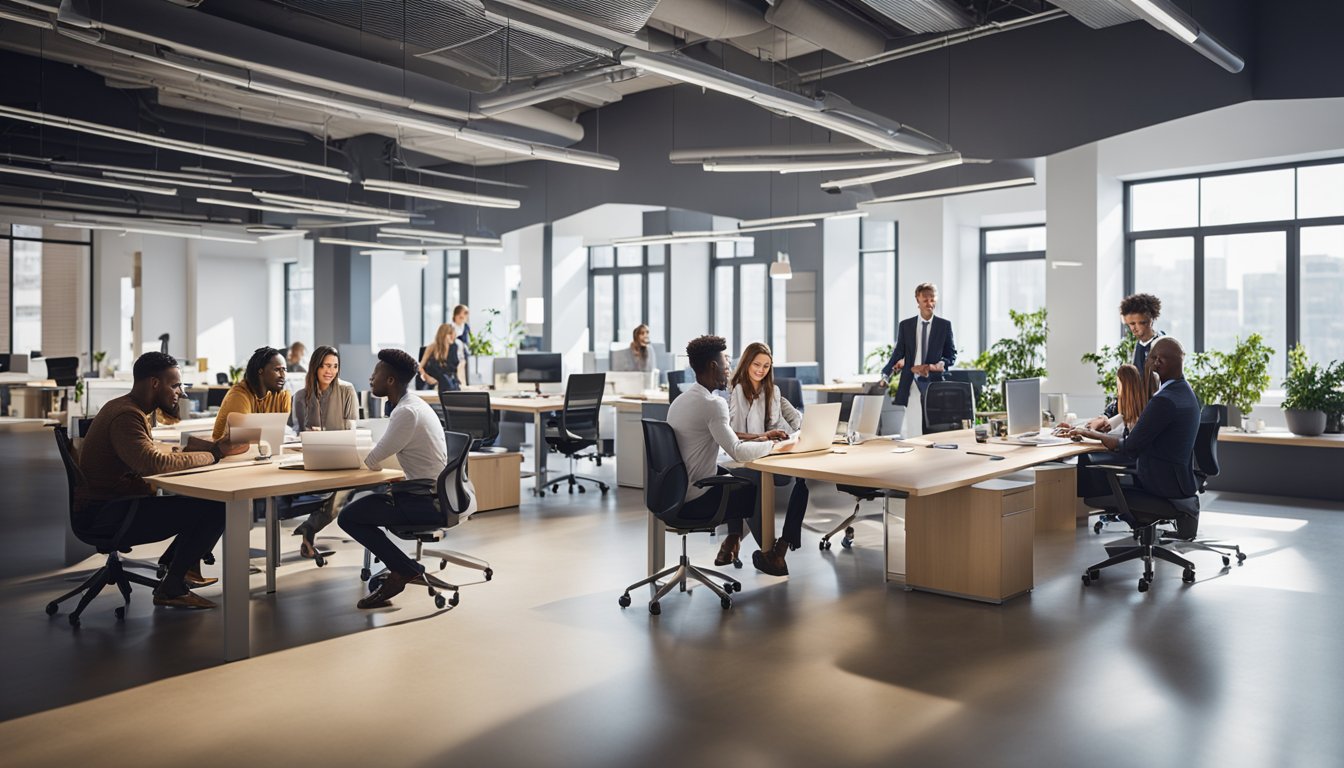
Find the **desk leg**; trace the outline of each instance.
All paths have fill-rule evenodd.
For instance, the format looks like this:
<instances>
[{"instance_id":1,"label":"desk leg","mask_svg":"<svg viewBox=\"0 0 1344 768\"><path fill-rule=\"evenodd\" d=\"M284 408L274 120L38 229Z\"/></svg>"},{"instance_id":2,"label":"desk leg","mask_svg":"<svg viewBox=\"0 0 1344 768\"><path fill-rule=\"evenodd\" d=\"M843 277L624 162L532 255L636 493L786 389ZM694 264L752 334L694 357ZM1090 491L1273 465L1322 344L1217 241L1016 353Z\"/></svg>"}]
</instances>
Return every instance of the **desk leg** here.
<instances>
[{"instance_id":1,"label":"desk leg","mask_svg":"<svg viewBox=\"0 0 1344 768\"><path fill-rule=\"evenodd\" d=\"M773 479L774 474L762 471L760 475L759 499L761 514L761 550L768 553L775 542L775 515L774 504L775 488Z\"/></svg>"},{"instance_id":2,"label":"desk leg","mask_svg":"<svg viewBox=\"0 0 1344 768\"><path fill-rule=\"evenodd\" d=\"M226 662L250 656L249 611L250 607L248 534L251 528L253 503L251 498L226 502L226 523L223 541L223 591L224 655Z\"/></svg>"},{"instance_id":3,"label":"desk leg","mask_svg":"<svg viewBox=\"0 0 1344 768\"><path fill-rule=\"evenodd\" d=\"M534 412L534 496L546 489L546 460L547 448L545 440L542 413Z\"/></svg>"},{"instance_id":4,"label":"desk leg","mask_svg":"<svg viewBox=\"0 0 1344 768\"><path fill-rule=\"evenodd\" d=\"M647 536L648 560L648 575L651 576L664 568L666 563L665 544L665 524L654 515L648 514Z\"/></svg>"},{"instance_id":5,"label":"desk leg","mask_svg":"<svg viewBox=\"0 0 1344 768\"><path fill-rule=\"evenodd\" d=\"M267 497L265 510L266 552L266 593L271 594L276 593L276 568L279 558L279 522L276 515L275 502L275 497Z\"/></svg>"}]
</instances>

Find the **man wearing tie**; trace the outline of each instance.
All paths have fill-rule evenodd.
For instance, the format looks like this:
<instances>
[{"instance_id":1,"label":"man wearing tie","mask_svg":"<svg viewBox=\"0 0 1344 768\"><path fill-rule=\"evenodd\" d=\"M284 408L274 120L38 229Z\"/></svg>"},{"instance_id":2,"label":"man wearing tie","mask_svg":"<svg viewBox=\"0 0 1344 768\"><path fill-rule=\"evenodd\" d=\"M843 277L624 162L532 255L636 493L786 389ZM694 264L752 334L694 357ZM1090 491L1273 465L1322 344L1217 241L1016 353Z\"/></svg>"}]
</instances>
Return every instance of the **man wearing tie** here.
<instances>
[{"instance_id":1,"label":"man wearing tie","mask_svg":"<svg viewBox=\"0 0 1344 768\"><path fill-rule=\"evenodd\" d=\"M901 321L892 357L882 370L883 382L887 381L894 372L901 372L895 399L896 405L908 405L911 381L918 385L922 400L930 381L943 381L943 373L951 367L956 359L951 321L934 315L937 299L936 285L923 282L916 287L915 293L920 315Z\"/></svg>"}]
</instances>

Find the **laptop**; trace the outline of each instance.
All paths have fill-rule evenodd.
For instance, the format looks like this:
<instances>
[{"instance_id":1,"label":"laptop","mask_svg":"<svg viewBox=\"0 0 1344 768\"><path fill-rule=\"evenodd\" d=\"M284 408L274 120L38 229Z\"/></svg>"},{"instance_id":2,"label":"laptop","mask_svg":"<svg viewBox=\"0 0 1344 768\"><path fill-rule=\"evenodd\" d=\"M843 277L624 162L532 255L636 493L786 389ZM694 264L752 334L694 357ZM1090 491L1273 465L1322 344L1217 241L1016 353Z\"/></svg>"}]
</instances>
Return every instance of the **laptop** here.
<instances>
[{"instance_id":1,"label":"laptop","mask_svg":"<svg viewBox=\"0 0 1344 768\"><path fill-rule=\"evenodd\" d=\"M1005 395L1008 417L1008 436L1002 441L1012 444L1037 446L1066 444L1072 441L1066 437L1058 437L1041 433L1041 402L1039 378L1009 379L1004 384Z\"/></svg>"},{"instance_id":2,"label":"laptop","mask_svg":"<svg viewBox=\"0 0 1344 768\"><path fill-rule=\"evenodd\" d=\"M786 453L790 455L825 450L829 451L838 426L841 403L820 403L809 405L804 412L801 430L788 439L777 443L772 447L771 454Z\"/></svg>"},{"instance_id":3,"label":"laptop","mask_svg":"<svg viewBox=\"0 0 1344 768\"><path fill-rule=\"evenodd\" d=\"M234 412L227 415L228 434L229 440L234 443L257 443L263 440L269 445L271 455L282 455L286 432L286 427L290 416L289 413L240 413Z\"/></svg>"},{"instance_id":4,"label":"laptop","mask_svg":"<svg viewBox=\"0 0 1344 768\"><path fill-rule=\"evenodd\" d=\"M303 449L301 461L281 464L282 469L299 469L311 471L328 471L360 468L362 464L357 448L357 430L333 430L331 431L305 431L300 434Z\"/></svg>"},{"instance_id":5,"label":"laptop","mask_svg":"<svg viewBox=\"0 0 1344 768\"><path fill-rule=\"evenodd\" d=\"M881 395L855 395L852 400L847 432L847 441L851 444L859 444L878 435L881 413L886 398Z\"/></svg>"}]
</instances>

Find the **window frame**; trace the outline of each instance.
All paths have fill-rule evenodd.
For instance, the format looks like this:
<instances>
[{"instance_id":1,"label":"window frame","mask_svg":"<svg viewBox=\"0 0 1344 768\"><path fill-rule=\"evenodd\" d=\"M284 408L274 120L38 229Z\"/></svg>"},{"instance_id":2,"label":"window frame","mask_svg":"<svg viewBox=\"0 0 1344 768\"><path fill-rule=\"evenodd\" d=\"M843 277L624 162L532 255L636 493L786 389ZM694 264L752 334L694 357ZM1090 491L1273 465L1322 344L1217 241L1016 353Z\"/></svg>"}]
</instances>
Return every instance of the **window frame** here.
<instances>
[{"instance_id":1,"label":"window frame","mask_svg":"<svg viewBox=\"0 0 1344 768\"><path fill-rule=\"evenodd\" d=\"M618 266L617 245L595 245L586 247L588 263L588 329L595 329L596 311L594 298L595 278L605 276L612 277L612 339L605 341L606 347L598 348L599 341L593 333L589 334L589 351L599 355L610 352L610 344L620 341L620 277L624 275L639 275L641 279L641 316L647 320L649 308L650 274L659 272L663 277L663 315L661 324L662 338L651 337L651 342L663 344L665 349L669 347L671 312L671 296L668 263L671 249L663 250L663 263L651 265L649 261L650 246L640 246L640 265ZM593 252L599 248L610 248L612 252L611 267L593 267Z\"/></svg>"},{"instance_id":2,"label":"window frame","mask_svg":"<svg viewBox=\"0 0 1344 768\"><path fill-rule=\"evenodd\" d=\"M1306 167L1344 164L1344 156L1331 158L1185 174L1124 182L1123 195L1124 248L1123 273L1124 296L1134 293L1136 280L1135 265L1137 243L1143 240L1188 237L1193 241L1193 308L1194 337L1190 342L1195 352L1205 352L1205 239L1216 236L1281 232L1285 234L1285 290L1284 301L1286 344L1284 354L1301 340L1301 231L1305 228L1344 225L1344 215L1309 218L1296 217L1299 206L1297 170ZM1137 231L1133 231L1132 188L1144 184L1191 179L1201 179L1285 169L1292 169L1294 173L1292 188L1294 218L1277 220L1205 226L1198 221L1195 226ZM1202 213L1202 184L1196 186L1196 211ZM1277 380L1287 371L1270 373ZM1120 323L1119 337L1123 339L1124 325Z\"/></svg>"},{"instance_id":3,"label":"window frame","mask_svg":"<svg viewBox=\"0 0 1344 768\"><path fill-rule=\"evenodd\" d=\"M893 300L891 308L893 336L888 343L895 344L895 334L899 333L900 315L899 307L900 277L899 221L868 222L859 218L858 223L858 316L858 358L856 370L862 372L867 355L864 349L866 308L866 257L891 254L893 267ZM891 246L887 248L865 248L864 238L865 223L878 223L891 225Z\"/></svg>"},{"instance_id":4,"label":"window frame","mask_svg":"<svg viewBox=\"0 0 1344 768\"><path fill-rule=\"evenodd\" d=\"M721 257L717 255L716 243L710 243L708 307L709 320L708 327L712 329L717 326L717 309L718 267L732 267L734 289L732 339L738 346L737 350L729 349L729 355L736 362L737 354L748 343L742 336L742 306L738 299L742 292L742 265L762 264L766 266L765 277L766 286L765 309L765 331L763 341L768 342L774 339L773 299L777 281L769 277L769 266L775 259L770 253L757 254L753 244L753 254L748 256L737 255L739 243L731 240L732 256Z\"/></svg>"},{"instance_id":5,"label":"window frame","mask_svg":"<svg viewBox=\"0 0 1344 768\"><path fill-rule=\"evenodd\" d=\"M10 300L6 345L7 354L14 354L14 284L13 241L48 243L88 247L89 256L89 281L92 286L94 277L94 267L96 256L93 230L86 230L88 235L86 240L43 237L32 237L16 235L14 229L16 224L11 221L0 227L0 240L9 241L9 247L4 278L7 282ZM87 360L91 363L92 359L95 319L97 315L96 298L96 291L90 292L89 332L88 340L90 345ZM35 225L46 229L46 223Z\"/></svg>"},{"instance_id":6,"label":"window frame","mask_svg":"<svg viewBox=\"0 0 1344 768\"><path fill-rule=\"evenodd\" d=\"M982 352L993 342L988 339L988 288L987 281L990 263L1008 262L1038 260L1045 261L1047 257L1046 250L1005 252L991 254L987 252L988 232L1046 227L1045 222L1038 223L988 227L980 227L979 240L980 261L979 268L979 345Z\"/></svg>"},{"instance_id":7,"label":"window frame","mask_svg":"<svg viewBox=\"0 0 1344 768\"><path fill-rule=\"evenodd\" d=\"M300 261L285 261L283 265L284 308L283 325L286 343L291 343L298 340L292 330L291 325L290 296L291 292L306 291L313 292L315 287L303 288L294 288L291 284L291 270L299 269ZM311 338L307 343L316 343ZM312 321L315 323L315 316Z\"/></svg>"}]
</instances>

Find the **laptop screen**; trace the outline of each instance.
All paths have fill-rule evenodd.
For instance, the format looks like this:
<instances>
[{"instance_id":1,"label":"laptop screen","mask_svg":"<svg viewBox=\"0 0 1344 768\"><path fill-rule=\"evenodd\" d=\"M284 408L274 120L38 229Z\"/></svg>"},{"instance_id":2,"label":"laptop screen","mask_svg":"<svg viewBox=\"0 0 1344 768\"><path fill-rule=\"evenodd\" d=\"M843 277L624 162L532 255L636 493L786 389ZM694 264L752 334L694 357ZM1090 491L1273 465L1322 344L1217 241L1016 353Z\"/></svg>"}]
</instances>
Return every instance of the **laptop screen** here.
<instances>
[{"instance_id":1,"label":"laptop screen","mask_svg":"<svg viewBox=\"0 0 1344 768\"><path fill-rule=\"evenodd\" d=\"M1004 385L1008 419L1008 435L1014 436L1029 432L1036 432L1040 430L1041 417L1040 378L1008 379Z\"/></svg>"}]
</instances>

